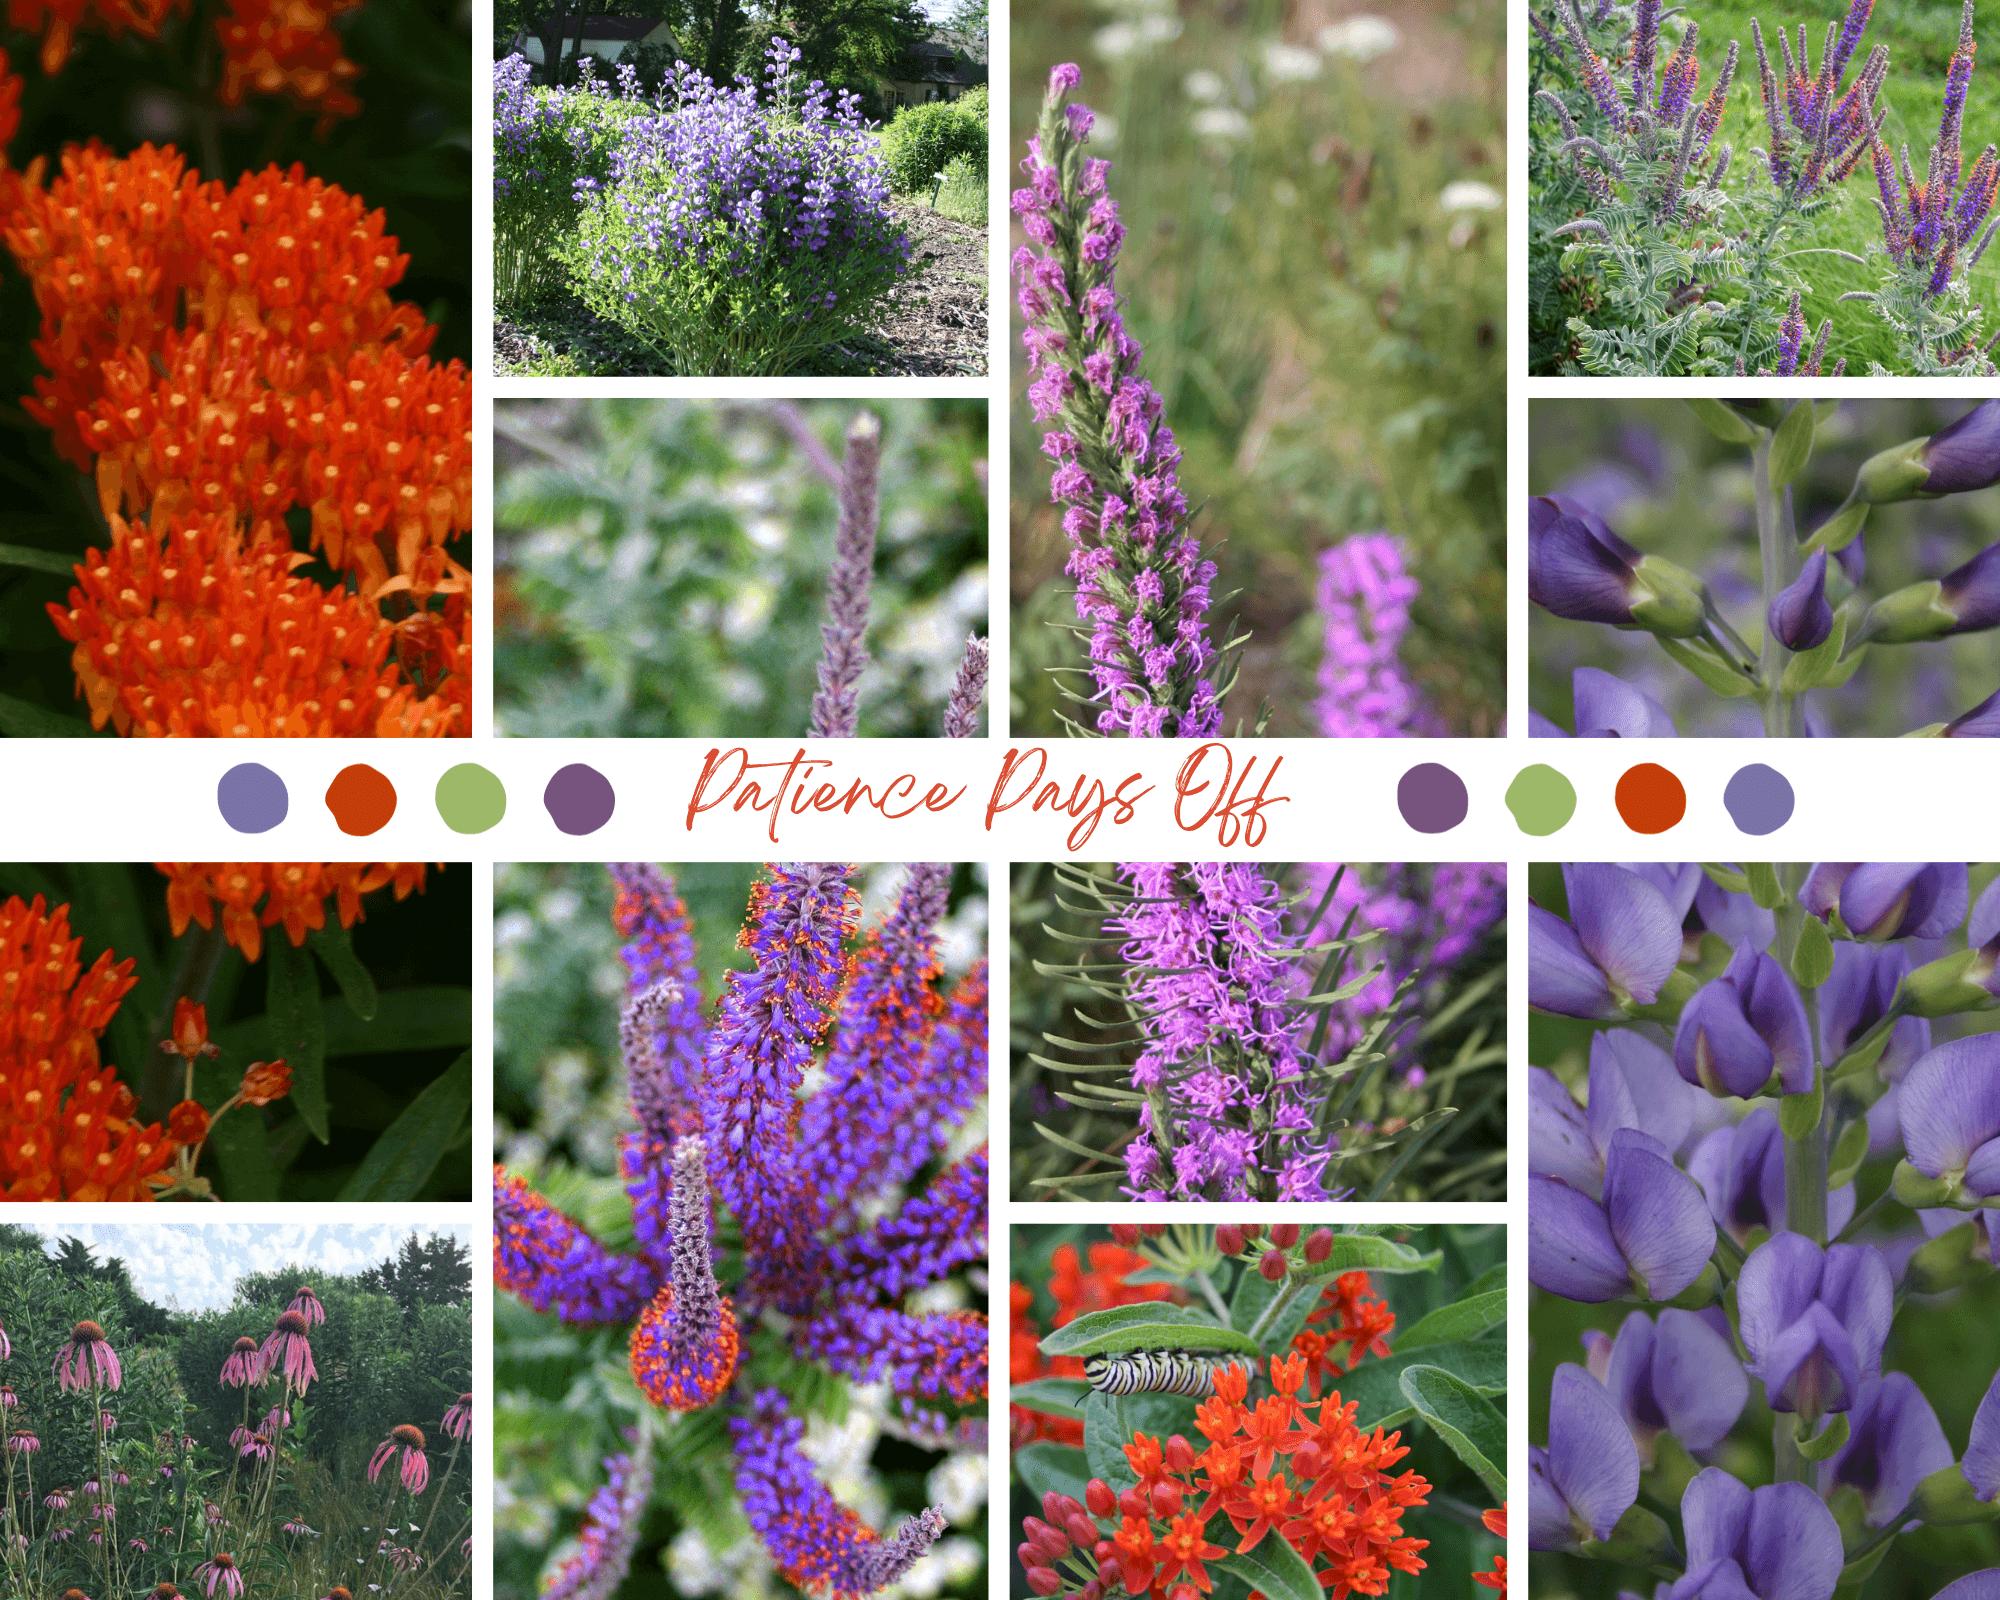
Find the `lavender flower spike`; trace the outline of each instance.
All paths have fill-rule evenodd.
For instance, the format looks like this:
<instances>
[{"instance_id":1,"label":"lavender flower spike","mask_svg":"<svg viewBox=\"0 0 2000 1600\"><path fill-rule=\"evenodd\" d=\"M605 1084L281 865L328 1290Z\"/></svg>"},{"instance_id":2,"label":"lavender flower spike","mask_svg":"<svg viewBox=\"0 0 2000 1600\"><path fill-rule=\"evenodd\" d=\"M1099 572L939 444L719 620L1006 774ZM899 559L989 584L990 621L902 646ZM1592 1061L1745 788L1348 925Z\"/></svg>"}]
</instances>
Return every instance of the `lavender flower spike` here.
<instances>
[{"instance_id":1,"label":"lavender flower spike","mask_svg":"<svg viewBox=\"0 0 2000 1600\"><path fill-rule=\"evenodd\" d=\"M1686 1574L1669 1589L1664 1600L1831 1600L1843 1565L1841 1534L1834 1518L1812 1489L1799 1482L1768 1485L1752 1490L1719 1467L1709 1467L1693 1478L1681 1501L1687 1560Z\"/></svg>"},{"instance_id":2,"label":"lavender flower spike","mask_svg":"<svg viewBox=\"0 0 2000 1600\"><path fill-rule=\"evenodd\" d=\"M696 1411L715 1403L736 1373L740 1336L731 1299L721 1295L715 1279L704 1141L691 1134L677 1141L673 1151L673 1191L671 1207L671 1281L660 1288L634 1328L628 1349L634 1381L656 1404L675 1411Z\"/></svg>"},{"instance_id":3,"label":"lavender flower spike","mask_svg":"<svg viewBox=\"0 0 2000 1600\"><path fill-rule=\"evenodd\" d=\"M828 581L822 657L818 669L819 688L813 700L810 733L815 738L853 738L857 732L857 683L868 661L865 642L879 513L881 421L865 411L849 425L840 491L840 511L834 562Z\"/></svg>"},{"instance_id":4,"label":"lavender flower spike","mask_svg":"<svg viewBox=\"0 0 2000 1600\"><path fill-rule=\"evenodd\" d=\"M1751 1370L1764 1382L1768 1401L1774 1411L1794 1412L1810 1422L1823 1414L1853 1408L1864 1382L1879 1377L1881 1355L1893 1315L1894 1289L1890 1269L1881 1254L1869 1246L1835 1245L1823 1250L1798 1233L1778 1233L1748 1256L1737 1283L1741 1338L1751 1357Z\"/></svg>"},{"instance_id":5,"label":"lavender flower spike","mask_svg":"<svg viewBox=\"0 0 2000 1600\"><path fill-rule=\"evenodd\" d=\"M969 636L956 674L944 718L943 733L946 738L967 738L975 731L989 672L989 640L976 636Z\"/></svg>"},{"instance_id":6,"label":"lavender flower spike","mask_svg":"<svg viewBox=\"0 0 2000 1600\"><path fill-rule=\"evenodd\" d=\"M539 1600L607 1600L616 1593L627 1575L650 1501L654 1474L650 1436L641 1428L628 1434L634 1443L632 1452L605 1458L607 1482L590 1500L579 1539L580 1549L545 1580Z\"/></svg>"},{"instance_id":7,"label":"lavender flower spike","mask_svg":"<svg viewBox=\"0 0 2000 1600\"><path fill-rule=\"evenodd\" d=\"M1086 637L1098 733L1134 737L1209 737L1222 727L1221 701L1232 675L1208 637L1207 614L1216 570L1187 528L1188 507L1179 484L1180 453L1164 420L1163 398L1138 373L1143 350L1125 328L1114 278L1125 229L1106 187L1110 162L1082 155L1095 116L1087 107L1065 103L1081 72L1067 63L1052 72L1039 126L1023 168L1031 184L1013 193L1012 205L1030 242L1013 257L1030 372L1037 375L1028 392L1036 420L1056 424L1044 437L1043 450L1056 464L1050 487L1072 547L1067 572L1076 580L1077 634Z\"/></svg>"},{"instance_id":8,"label":"lavender flower spike","mask_svg":"<svg viewBox=\"0 0 2000 1600\"><path fill-rule=\"evenodd\" d=\"M1568 1549L1588 1538L1606 1540L1637 1498L1641 1470L1636 1446L1609 1394L1583 1368L1567 1362L1556 1369L1549 1406L1549 1442L1546 1448L1529 1446L1530 1486L1529 1548L1536 1550Z\"/></svg>"},{"instance_id":9,"label":"lavender flower spike","mask_svg":"<svg viewBox=\"0 0 2000 1600\"><path fill-rule=\"evenodd\" d=\"M1351 536L1321 553L1317 606L1325 622L1324 652L1318 674L1321 695L1314 708L1325 737L1407 737L1442 732L1398 664L1398 648L1409 623L1409 608L1421 586L1405 569L1402 542L1385 533Z\"/></svg>"}]
</instances>

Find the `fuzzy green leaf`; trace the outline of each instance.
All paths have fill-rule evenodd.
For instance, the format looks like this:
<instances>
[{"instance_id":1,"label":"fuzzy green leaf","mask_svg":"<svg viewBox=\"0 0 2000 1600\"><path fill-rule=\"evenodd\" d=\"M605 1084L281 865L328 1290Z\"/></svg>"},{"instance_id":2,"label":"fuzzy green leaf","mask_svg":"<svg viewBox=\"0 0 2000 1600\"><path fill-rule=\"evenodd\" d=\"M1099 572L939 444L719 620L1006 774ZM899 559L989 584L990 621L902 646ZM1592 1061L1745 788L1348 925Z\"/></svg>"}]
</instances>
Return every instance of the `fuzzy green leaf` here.
<instances>
[{"instance_id":1,"label":"fuzzy green leaf","mask_svg":"<svg viewBox=\"0 0 2000 1600\"><path fill-rule=\"evenodd\" d=\"M1506 1425L1500 1410L1470 1385L1445 1368L1418 1364L1402 1372L1399 1384L1405 1396L1459 1458L1480 1477L1493 1504L1506 1499Z\"/></svg>"}]
</instances>

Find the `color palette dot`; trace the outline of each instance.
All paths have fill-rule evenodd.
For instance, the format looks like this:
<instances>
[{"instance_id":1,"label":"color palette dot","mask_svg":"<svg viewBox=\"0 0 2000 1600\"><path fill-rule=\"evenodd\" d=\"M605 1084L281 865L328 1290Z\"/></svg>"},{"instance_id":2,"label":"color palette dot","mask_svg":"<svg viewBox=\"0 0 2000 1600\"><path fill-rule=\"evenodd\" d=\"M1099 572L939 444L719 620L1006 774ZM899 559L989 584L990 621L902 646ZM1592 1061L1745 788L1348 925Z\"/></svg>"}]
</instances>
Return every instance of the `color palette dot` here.
<instances>
[{"instance_id":1,"label":"color palette dot","mask_svg":"<svg viewBox=\"0 0 2000 1600\"><path fill-rule=\"evenodd\" d=\"M1682 783L1674 773L1655 763L1642 763L1627 770L1619 779L1615 791L1615 801L1618 812L1629 828L1638 833L1653 834L1664 832L1678 824L1686 813L1686 793Z\"/></svg>"},{"instance_id":2,"label":"color palette dot","mask_svg":"<svg viewBox=\"0 0 2000 1600\"><path fill-rule=\"evenodd\" d=\"M594 832L610 820L615 807L615 795L610 781L598 770L586 764L577 763L563 767L552 776L544 792L543 802L558 830L577 837Z\"/></svg>"},{"instance_id":3,"label":"color palette dot","mask_svg":"<svg viewBox=\"0 0 2000 1600\"><path fill-rule=\"evenodd\" d=\"M1724 805L1740 830L1753 835L1765 835L1775 831L1789 821L1795 809L1795 795L1792 785L1784 776L1768 765L1756 762L1739 769L1728 782L1724 792Z\"/></svg>"},{"instance_id":4,"label":"color palette dot","mask_svg":"<svg viewBox=\"0 0 2000 1600\"><path fill-rule=\"evenodd\" d=\"M342 833L363 838L377 832L389 822L395 813L398 798L393 784L385 774L363 762L347 766L338 773L326 792L325 801Z\"/></svg>"},{"instance_id":5,"label":"color palette dot","mask_svg":"<svg viewBox=\"0 0 2000 1600\"><path fill-rule=\"evenodd\" d=\"M1548 765L1538 763L1523 768L1512 781L1505 795L1505 802L1523 832L1537 836L1545 836L1560 830L1574 815L1577 803L1576 790L1565 776Z\"/></svg>"},{"instance_id":6,"label":"color palette dot","mask_svg":"<svg viewBox=\"0 0 2000 1600\"><path fill-rule=\"evenodd\" d=\"M1442 833L1456 827L1468 815L1469 799L1465 784L1455 771L1438 763L1423 763L1409 769L1400 780L1397 793L1398 807L1405 821L1416 831L1428 834Z\"/></svg>"},{"instance_id":7,"label":"color palette dot","mask_svg":"<svg viewBox=\"0 0 2000 1600\"><path fill-rule=\"evenodd\" d=\"M435 792L435 804L447 826L460 834L476 834L490 829L504 817L506 806L505 786L495 774L477 763L462 763L451 768L439 779Z\"/></svg>"},{"instance_id":8,"label":"color palette dot","mask_svg":"<svg viewBox=\"0 0 2000 1600\"><path fill-rule=\"evenodd\" d=\"M259 763L240 763L223 774L217 785L217 804L224 819L236 832L252 834L267 832L286 819L289 804L287 788L282 778L271 769Z\"/></svg>"}]
</instances>

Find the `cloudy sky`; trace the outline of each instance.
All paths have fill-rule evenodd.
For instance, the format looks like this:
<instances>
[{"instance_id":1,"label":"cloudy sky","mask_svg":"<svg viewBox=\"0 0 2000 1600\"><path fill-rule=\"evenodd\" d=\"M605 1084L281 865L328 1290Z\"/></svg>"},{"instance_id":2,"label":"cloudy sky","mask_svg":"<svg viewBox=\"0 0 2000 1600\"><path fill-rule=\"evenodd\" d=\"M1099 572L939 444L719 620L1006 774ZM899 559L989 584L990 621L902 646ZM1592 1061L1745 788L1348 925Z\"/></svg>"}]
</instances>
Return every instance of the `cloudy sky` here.
<instances>
[{"instance_id":1,"label":"cloudy sky","mask_svg":"<svg viewBox=\"0 0 2000 1600\"><path fill-rule=\"evenodd\" d=\"M406 1237L442 1234L469 1244L470 1228L425 1224L212 1224L206 1225L69 1223L49 1224L22 1218L22 1223L45 1236L51 1249L62 1237L76 1237L92 1247L97 1259L122 1258L137 1289L157 1305L191 1311L228 1305L235 1284L242 1275L298 1263L331 1274L355 1273L396 1254Z\"/></svg>"}]
</instances>

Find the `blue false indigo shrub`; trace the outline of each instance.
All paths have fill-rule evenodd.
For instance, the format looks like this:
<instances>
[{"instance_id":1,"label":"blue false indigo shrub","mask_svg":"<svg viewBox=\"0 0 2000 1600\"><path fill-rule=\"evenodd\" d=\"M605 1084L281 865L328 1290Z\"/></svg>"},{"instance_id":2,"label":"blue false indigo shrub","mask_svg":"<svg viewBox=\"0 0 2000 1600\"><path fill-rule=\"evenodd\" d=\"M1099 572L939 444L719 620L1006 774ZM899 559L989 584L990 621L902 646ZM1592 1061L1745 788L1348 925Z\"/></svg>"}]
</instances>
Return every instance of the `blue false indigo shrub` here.
<instances>
[{"instance_id":1,"label":"blue false indigo shrub","mask_svg":"<svg viewBox=\"0 0 2000 1600\"><path fill-rule=\"evenodd\" d=\"M1821 1600L1857 1591L1881 1561L1971 1565L1990 1542L1947 1541L1934 1530L2000 1521L2000 1348L1946 1334L1952 1361L1931 1360L1937 1329L1989 1326L2000 1182L2000 1032L1988 1031L2000 999L2000 875L1965 863L1651 864L1533 867L1528 999L1537 1012L1529 1123L1529 1271L1542 1321L1560 1296L1567 1330L1586 1317L1581 1359L1556 1366L1546 1392L1545 1444L1530 1446L1529 1548L1630 1572L1562 1573L1566 1587L1599 1593L1660 1578L1662 1595ZM1956 1600L2000 1594L2000 1568L1961 1574L1940 1593ZM1537 1555L1533 1578L1554 1580L1557 1557ZM1970 1373L1944 1372L1969 1352Z\"/></svg>"},{"instance_id":2,"label":"blue false indigo shrub","mask_svg":"<svg viewBox=\"0 0 2000 1600\"><path fill-rule=\"evenodd\" d=\"M877 302L909 268L909 244L889 208L889 180L876 136L862 118L858 96L814 81L797 93L792 70L801 52L776 38L767 53L763 94L747 81L725 90L681 62L659 90L654 107L627 119L605 178L579 177L581 208L574 233L556 247L577 297L597 315L621 325L657 355L667 372L688 375L770 375L797 371L828 359L834 346L855 334Z\"/></svg>"},{"instance_id":3,"label":"blue false indigo shrub","mask_svg":"<svg viewBox=\"0 0 2000 1600\"><path fill-rule=\"evenodd\" d=\"M1873 649L1929 643L2000 628L2000 543L1990 544L1944 575L1895 588L1869 604L1862 593L1867 570L1857 543L1872 505L1982 491L2000 481L2000 401L1985 401L1943 429L1877 453L1862 464L1844 502L1804 534L1797 527L1792 486L1812 460L1816 432L1842 404L1837 400L1688 401L1714 436L1747 449L1761 569L1761 612L1733 625L1706 585L1691 572L1630 545L1587 505L1564 492L1531 497L1529 508L1529 596L1551 617L1651 633L1669 659L1717 696L1755 703L1765 736L1792 737L1839 731L1811 714L1806 695L1848 684ZM1651 694L1595 668L1577 668L1574 681L1575 736L1672 737L1679 733L1669 712ZM1905 737L1995 737L1994 698L1959 716L1906 731ZM1566 737L1572 732L1535 712L1532 735Z\"/></svg>"}]
</instances>

